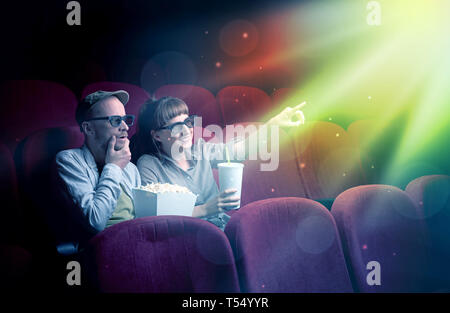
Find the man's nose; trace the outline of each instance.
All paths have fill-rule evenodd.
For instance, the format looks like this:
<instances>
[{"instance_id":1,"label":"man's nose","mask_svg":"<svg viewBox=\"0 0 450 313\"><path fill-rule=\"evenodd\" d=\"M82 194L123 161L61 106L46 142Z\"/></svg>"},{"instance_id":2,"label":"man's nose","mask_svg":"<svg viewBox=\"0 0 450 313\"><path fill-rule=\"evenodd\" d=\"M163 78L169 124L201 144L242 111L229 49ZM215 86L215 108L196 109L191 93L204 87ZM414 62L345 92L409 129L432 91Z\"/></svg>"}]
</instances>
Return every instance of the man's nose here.
<instances>
[{"instance_id":1,"label":"man's nose","mask_svg":"<svg viewBox=\"0 0 450 313\"><path fill-rule=\"evenodd\" d=\"M124 120L122 120L120 125L119 128L120 131L128 131L129 129L128 125L126 124Z\"/></svg>"}]
</instances>

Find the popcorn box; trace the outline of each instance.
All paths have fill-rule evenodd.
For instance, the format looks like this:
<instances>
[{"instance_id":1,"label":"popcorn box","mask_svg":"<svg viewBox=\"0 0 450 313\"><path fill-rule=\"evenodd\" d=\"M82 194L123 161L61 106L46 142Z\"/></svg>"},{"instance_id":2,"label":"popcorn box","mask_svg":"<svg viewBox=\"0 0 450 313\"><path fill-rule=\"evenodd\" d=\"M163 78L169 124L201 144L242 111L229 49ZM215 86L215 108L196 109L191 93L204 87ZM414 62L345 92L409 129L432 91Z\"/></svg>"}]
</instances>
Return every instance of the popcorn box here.
<instances>
[{"instance_id":1,"label":"popcorn box","mask_svg":"<svg viewBox=\"0 0 450 313\"><path fill-rule=\"evenodd\" d=\"M156 193L141 189L135 188L133 190L135 212L136 218L151 216L169 215L192 216L197 196L192 193L170 192L164 192Z\"/></svg>"}]
</instances>

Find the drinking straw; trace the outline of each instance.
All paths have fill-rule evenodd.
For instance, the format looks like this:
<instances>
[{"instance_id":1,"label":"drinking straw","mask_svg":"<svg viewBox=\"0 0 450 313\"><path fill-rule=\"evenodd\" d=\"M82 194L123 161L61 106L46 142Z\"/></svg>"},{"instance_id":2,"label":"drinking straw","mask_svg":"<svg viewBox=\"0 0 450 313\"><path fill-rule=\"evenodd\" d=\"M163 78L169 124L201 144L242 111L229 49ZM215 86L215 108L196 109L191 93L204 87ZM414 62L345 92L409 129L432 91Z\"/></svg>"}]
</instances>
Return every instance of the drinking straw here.
<instances>
[{"instance_id":1,"label":"drinking straw","mask_svg":"<svg viewBox=\"0 0 450 313\"><path fill-rule=\"evenodd\" d=\"M225 145L226 159L227 157L228 164L230 164L230 157L229 153L228 146Z\"/></svg>"}]
</instances>

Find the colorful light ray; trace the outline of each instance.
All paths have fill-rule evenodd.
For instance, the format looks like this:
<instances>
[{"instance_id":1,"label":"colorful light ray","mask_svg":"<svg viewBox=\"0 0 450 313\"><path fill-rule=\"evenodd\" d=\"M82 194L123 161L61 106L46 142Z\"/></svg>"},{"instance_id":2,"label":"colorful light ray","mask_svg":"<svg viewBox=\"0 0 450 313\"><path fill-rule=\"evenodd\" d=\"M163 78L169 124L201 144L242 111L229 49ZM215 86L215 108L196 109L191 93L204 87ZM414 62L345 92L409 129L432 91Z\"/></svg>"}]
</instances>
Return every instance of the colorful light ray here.
<instances>
[{"instance_id":1,"label":"colorful light ray","mask_svg":"<svg viewBox=\"0 0 450 313\"><path fill-rule=\"evenodd\" d=\"M398 1L394 3L380 1L383 12L383 25L369 30L370 26L348 28L336 36L326 32L319 17L315 18L310 16L309 23L304 29L324 29L323 33L315 31L317 37L316 41L303 42L289 51L284 51L280 59L309 56L314 52L319 56L315 59L309 58L314 62L313 68L281 106L295 105L299 100L306 100L310 103L304 110L308 120L327 119L335 114L344 112L355 119L370 118L376 119L377 127L372 134L372 143L383 136L393 136L385 130L400 117L407 118L406 126L398 136L400 140L397 146L379 147L381 149L393 149L392 163L388 166L383 181L392 181L400 170L401 165L415 158L420 158L430 147L442 145L443 133L448 132L450 95L448 91L450 68L448 59L450 48L447 32L450 27L450 19L442 12L449 12L449 3L444 1L417 3ZM440 150L449 157L449 148ZM334 49L335 59L329 52L329 48ZM305 8L299 8L306 15ZM340 4L333 3L334 8Z\"/></svg>"},{"instance_id":2,"label":"colorful light ray","mask_svg":"<svg viewBox=\"0 0 450 313\"><path fill-rule=\"evenodd\" d=\"M338 116L345 115L349 121L364 119L374 119L376 128L371 131L364 144L373 150L390 150L384 162L392 162L385 165L386 173L380 173L383 181L393 181L403 164L426 155L424 150L439 151L450 157L449 148L438 150L449 129L449 107L450 96L447 91L450 69L448 58L450 47L447 31L450 27L450 2L443 0L421 2L380 0L381 16L381 26L369 25L367 21L367 1L315 1L286 7L277 12L271 11L263 15L255 22L261 35L260 44L266 43L264 53L257 53L245 59L234 59L234 67L224 66L221 76L222 80L244 79L257 75L266 75L282 67L291 67L298 72L298 82L291 95L279 107L293 106L305 99L309 104L303 109L307 120L339 121ZM383 144L383 138L396 137L393 141ZM266 120L281 108L277 108L265 117ZM297 65L305 65L306 70L301 73ZM395 128L400 120L405 123ZM273 31L266 31L262 25Z\"/></svg>"}]
</instances>

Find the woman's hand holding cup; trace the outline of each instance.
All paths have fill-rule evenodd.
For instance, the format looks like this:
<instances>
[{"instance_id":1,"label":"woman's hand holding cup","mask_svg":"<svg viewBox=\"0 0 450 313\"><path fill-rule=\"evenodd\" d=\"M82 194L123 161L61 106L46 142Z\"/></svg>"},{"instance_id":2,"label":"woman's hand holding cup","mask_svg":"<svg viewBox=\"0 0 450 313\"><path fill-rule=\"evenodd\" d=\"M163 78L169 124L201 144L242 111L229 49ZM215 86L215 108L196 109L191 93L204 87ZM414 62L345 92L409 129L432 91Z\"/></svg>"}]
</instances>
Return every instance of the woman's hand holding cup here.
<instances>
[{"instance_id":1,"label":"woman's hand holding cup","mask_svg":"<svg viewBox=\"0 0 450 313\"><path fill-rule=\"evenodd\" d=\"M240 197L232 194L237 193L237 189L230 188L225 190L215 197L203 205L196 207L196 211L193 216L200 217L207 216L230 210L238 206L239 205Z\"/></svg>"}]
</instances>

